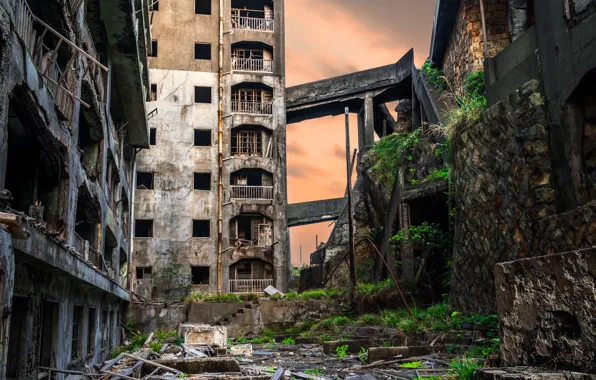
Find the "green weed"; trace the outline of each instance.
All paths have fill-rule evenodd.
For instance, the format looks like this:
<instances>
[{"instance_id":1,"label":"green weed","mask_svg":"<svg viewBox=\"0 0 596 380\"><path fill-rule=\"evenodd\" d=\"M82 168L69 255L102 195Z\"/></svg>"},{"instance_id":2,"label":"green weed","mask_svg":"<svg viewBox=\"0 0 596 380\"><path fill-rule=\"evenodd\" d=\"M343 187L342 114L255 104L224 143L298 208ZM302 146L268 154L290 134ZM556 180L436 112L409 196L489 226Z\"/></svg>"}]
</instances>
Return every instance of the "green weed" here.
<instances>
[{"instance_id":1,"label":"green weed","mask_svg":"<svg viewBox=\"0 0 596 380\"><path fill-rule=\"evenodd\" d=\"M479 368L480 368L480 364L476 360L469 358L464 357L462 358L458 358L454 360L450 363L450 374L454 375L458 380L471 380L474 372Z\"/></svg>"},{"instance_id":2,"label":"green weed","mask_svg":"<svg viewBox=\"0 0 596 380\"><path fill-rule=\"evenodd\" d=\"M366 362L368 359L368 350L363 347L361 347L360 352L359 350L358 356L361 361Z\"/></svg>"},{"instance_id":3,"label":"green weed","mask_svg":"<svg viewBox=\"0 0 596 380\"><path fill-rule=\"evenodd\" d=\"M402 368L411 369L419 369L422 363L421 361L412 361L414 362L409 362L400 364L401 369Z\"/></svg>"},{"instance_id":4,"label":"green weed","mask_svg":"<svg viewBox=\"0 0 596 380\"><path fill-rule=\"evenodd\" d=\"M282 342L283 345L294 345L296 343L294 338L292 337L286 337Z\"/></svg>"},{"instance_id":5,"label":"green weed","mask_svg":"<svg viewBox=\"0 0 596 380\"><path fill-rule=\"evenodd\" d=\"M339 359L341 359L347 356L348 354L348 350L349 346L347 345L344 345L336 347L336 353Z\"/></svg>"},{"instance_id":6,"label":"green weed","mask_svg":"<svg viewBox=\"0 0 596 380\"><path fill-rule=\"evenodd\" d=\"M326 341L331 341L334 339L328 334L323 334L318 337L318 341L321 343L328 342Z\"/></svg>"}]
</instances>

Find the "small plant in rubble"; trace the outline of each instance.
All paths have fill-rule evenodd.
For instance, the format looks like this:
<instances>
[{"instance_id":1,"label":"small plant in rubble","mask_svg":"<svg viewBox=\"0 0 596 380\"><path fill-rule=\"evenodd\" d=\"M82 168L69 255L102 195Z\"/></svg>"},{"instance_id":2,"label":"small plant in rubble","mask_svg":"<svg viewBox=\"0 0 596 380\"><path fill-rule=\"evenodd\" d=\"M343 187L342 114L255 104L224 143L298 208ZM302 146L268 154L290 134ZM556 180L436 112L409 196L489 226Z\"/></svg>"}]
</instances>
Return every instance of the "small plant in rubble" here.
<instances>
[{"instance_id":1,"label":"small plant in rubble","mask_svg":"<svg viewBox=\"0 0 596 380\"><path fill-rule=\"evenodd\" d=\"M282 342L283 345L294 345L295 343L295 339L292 337L286 337Z\"/></svg>"},{"instance_id":2,"label":"small plant in rubble","mask_svg":"<svg viewBox=\"0 0 596 380\"><path fill-rule=\"evenodd\" d=\"M358 356L361 361L366 362L368 359L368 350L363 347L361 347L360 352L359 350Z\"/></svg>"},{"instance_id":3,"label":"small plant in rubble","mask_svg":"<svg viewBox=\"0 0 596 380\"><path fill-rule=\"evenodd\" d=\"M336 349L336 353L339 359L342 359L348 355L348 350L349 346L347 345L341 345L343 346L338 346Z\"/></svg>"}]
</instances>

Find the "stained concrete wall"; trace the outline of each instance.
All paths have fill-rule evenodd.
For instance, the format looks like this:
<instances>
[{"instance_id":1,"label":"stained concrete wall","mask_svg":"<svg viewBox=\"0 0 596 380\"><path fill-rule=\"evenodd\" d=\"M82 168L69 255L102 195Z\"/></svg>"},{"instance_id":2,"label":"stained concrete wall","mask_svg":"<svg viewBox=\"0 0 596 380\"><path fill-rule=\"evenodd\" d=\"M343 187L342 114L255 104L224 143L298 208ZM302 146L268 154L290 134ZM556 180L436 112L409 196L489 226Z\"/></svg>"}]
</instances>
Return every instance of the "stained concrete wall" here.
<instances>
[{"instance_id":1,"label":"stained concrete wall","mask_svg":"<svg viewBox=\"0 0 596 380\"><path fill-rule=\"evenodd\" d=\"M159 113L150 122L150 128L157 128L157 144L139 154L137 172L148 171L155 173L155 189L136 191L136 219L154 219L154 237L134 239L134 254L135 266L167 267L176 258L181 267L182 276L189 276L192 266L210 266L209 292L217 292L217 228L218 206L217 179L218 129L218 27L219 1L211 0L211 15L198 15L194 13L194 2L189 1L182 3L165 2L151 15L153 38L158 41L158 56L150 58L152 82L157 85L157 100L148 104L149 109L157 108ZM241 30L229 33L231 25L231 0L224 0L224 133L223 139L224 161L222 182L224 187L223 226L223 249L231 248L229 222L240 213L259 213L273 220L275 286L285 290L289 269L288 235L285 217L287 198L285 141L285 77L284 28L284 1L276 1L274 9L275 33ZM235 200L229 201L230 174L244 168L264 169L273 175L274 201ZM244 41L258 41L273 47L273 73L231 72L231 44ZM246 84L266 85L273 93L273 115L232 114L231 92L232 86ZM271 133L272 148L270 157L235 157L231 155L231 134L233 129L243 125L258 125ZM193 191L193 172L211 172L211 191ZM210 220L210 238L192 238L192 219ZM211 147L193 147L193 129L211 130ZM194 104L194 86L212 87L211 104ZM194 60L194 43L211 43L211 60ZM223 253L223 292L229 289L229 266L238 252Z\"/></svg>"}]
</instances>

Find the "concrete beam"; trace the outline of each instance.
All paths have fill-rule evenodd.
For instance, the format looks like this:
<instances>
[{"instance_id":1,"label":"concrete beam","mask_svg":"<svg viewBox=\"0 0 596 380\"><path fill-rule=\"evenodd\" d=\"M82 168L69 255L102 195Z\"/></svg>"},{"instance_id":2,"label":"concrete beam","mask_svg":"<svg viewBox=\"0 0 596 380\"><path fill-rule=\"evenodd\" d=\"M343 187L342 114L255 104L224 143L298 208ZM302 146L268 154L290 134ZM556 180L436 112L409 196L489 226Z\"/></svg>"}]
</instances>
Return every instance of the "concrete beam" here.
<instances>
[{"instance_id":1,"label":"concrete beam","mask_svg":"<svg viewBox=\"0 0 596 380\"><path fill-rule=\"evenodd\" d=\"M422 121L422 116L419 105L422 104L426 118L431 124L438 124L442 122L441 114L445 111L446 105L444 102L439 103L438 99L441 95L439 91L431 91L431 89L424 77L416 67L412 66L412 77L413 91L416 96L413 96L412 109L412 113L415 124L413 123L415 129L421 125Z\"/></svg>"},{"instance_id":2,"label":"concrete beam","mask_svg":"<svg viewBox=\"0 0 596 380\"><path fill-rule=\"evenodd\" d=\"M432 34L431 38L430 59L431 63L435 66L442 66L444 55L451 37L452 32L456 22L461 0L437 0Z\"/></svg>"},{"instance_id":3,"label":"concrete beam","mask_svg":"<svg viewBox=\"0 0 596 380\"><path fill-rule=\"evenodd\" d=\"M352 112L358 112L362 106L367 93L376 92L374 99L377 104L411 97L411 69L414 57L412 49L397 62L393 64L313 82L287 88L287 111L288 123L294 123L318 117L339 115L343 113L345 107L349 107Z\"/></svg>"},{"instance_id":4,"label":"concrete beam","mask_svg":"<svg viewBox=\"0 0 596 380\"><path fill-rule=\"evenodd\" d=\"M313 224L321 222L329 221L338 219L347 201L347 198L337 198L335 199L321 200L317 201L289 204L287 208L287 217L288 227L293 227L303 225Z\"/></svg>"},{"instance_id":5,"label":"concrete beam","mask_svg":"<svg viewBox=\"0 0 596 380\"><path fill-rule=\"evenodd\" d=\"M128 301L130 293L102 274L78 256L68 251L53 241L47 236L34 228L27 228L31 234L30 238L26 240L13 240L13 246L15 253L20 252L26 259L29 263L38 263L43 266L45 270L49 270L54 269L58 272L69 276L91 285L105 292L110 293L123 300Z\"/></svg>"}]
</instances>

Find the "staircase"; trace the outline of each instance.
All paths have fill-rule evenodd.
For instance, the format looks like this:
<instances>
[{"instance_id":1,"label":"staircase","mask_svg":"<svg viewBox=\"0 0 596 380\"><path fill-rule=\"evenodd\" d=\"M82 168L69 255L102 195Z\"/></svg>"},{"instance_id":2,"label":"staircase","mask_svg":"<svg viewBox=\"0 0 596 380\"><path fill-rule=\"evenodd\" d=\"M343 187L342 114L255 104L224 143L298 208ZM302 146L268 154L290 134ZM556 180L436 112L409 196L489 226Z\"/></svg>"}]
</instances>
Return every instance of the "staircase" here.
<instances>
[{"instance_id":1,"label":"staircase","mask_svg":"<svg viewBox=\"0 0 596 380\"><path fill-rule=\"evenodd\" d=\"M239 337L244 336L254 331L253 324L253 309L254 305L250 303L246 303L235 312L221 318L212 324L215 326L223 326L227 327L228 333L228 337Z\"/></svg>"}]
</instances>

